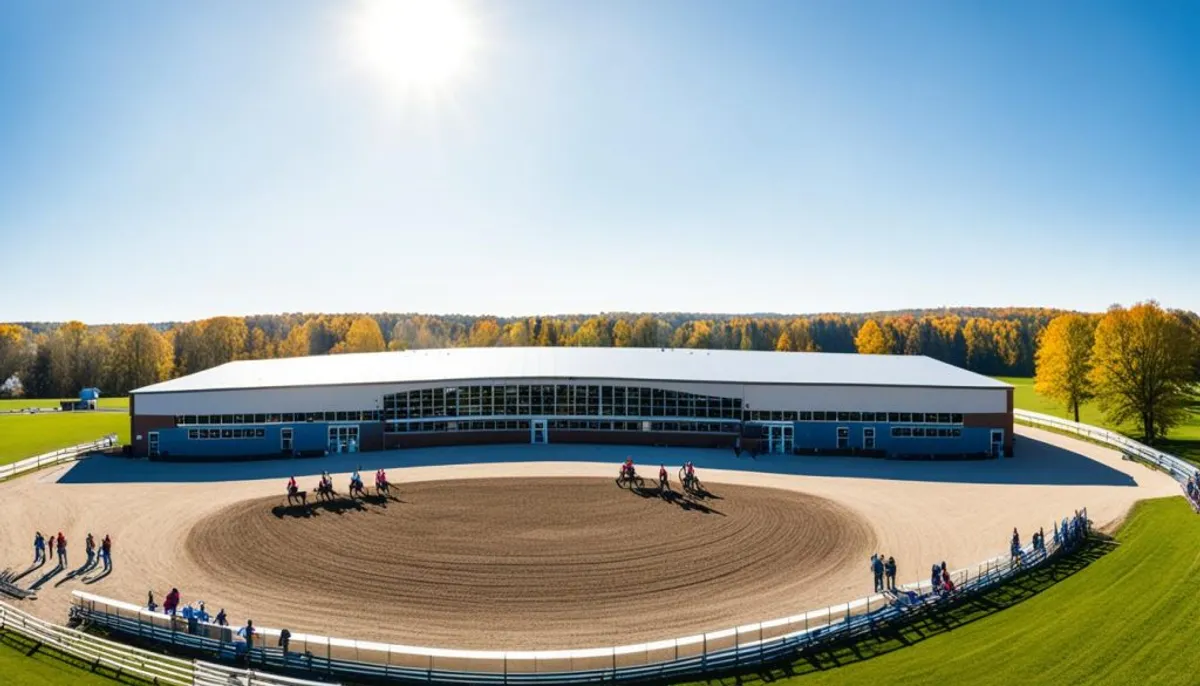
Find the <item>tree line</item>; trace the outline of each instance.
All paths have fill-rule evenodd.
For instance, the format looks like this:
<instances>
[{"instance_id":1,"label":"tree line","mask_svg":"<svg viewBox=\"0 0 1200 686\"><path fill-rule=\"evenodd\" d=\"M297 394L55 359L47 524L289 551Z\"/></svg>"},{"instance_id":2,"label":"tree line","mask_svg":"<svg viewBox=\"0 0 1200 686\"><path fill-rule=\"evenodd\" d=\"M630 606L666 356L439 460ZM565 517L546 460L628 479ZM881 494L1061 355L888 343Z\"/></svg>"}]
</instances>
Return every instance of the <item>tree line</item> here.
<instances>
[{"instance_id":1,"label":"tree line","mask_svg":"<svg viewBox=\"0 0 1200 686\"><path fill-rule=\"evenodd\" d=\"M961 308L854 314L782 315L704 315L689 313L617 313L509 318L410 314L288 314L214 318L188 322L102 326L89 326L80 322L0 324L0 377L9 395L21 393L31 397L71 397L82 387L97 386L110 395L122 395L134 388L199 371L234 360L448 347L533 346L655 347L924 355L987 375L1033 376L1039 339L1054 318L1073 313L1041 308ZM1191 332L1199 330L1193 313L1169 313L1192 324Z\"/></svg>"}]
</instances>

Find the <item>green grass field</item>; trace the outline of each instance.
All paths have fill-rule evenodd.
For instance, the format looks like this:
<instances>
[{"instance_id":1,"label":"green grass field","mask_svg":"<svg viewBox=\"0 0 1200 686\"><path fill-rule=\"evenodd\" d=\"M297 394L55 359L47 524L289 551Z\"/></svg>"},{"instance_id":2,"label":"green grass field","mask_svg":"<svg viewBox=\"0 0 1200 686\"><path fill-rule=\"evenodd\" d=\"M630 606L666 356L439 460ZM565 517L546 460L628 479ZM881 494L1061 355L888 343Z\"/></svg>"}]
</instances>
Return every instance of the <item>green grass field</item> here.
<instances>
[{"instance_id":1,"label":"green grass field","mask_svg":"<svg viewBox=\"0 0 1200 686\"><path fill-rule=\"evenodd\" d=\"M0 415L0 464L8 464L29 457L97 439L111 433L117 433L122 444L129 441L130 420L127 414L118 412L71 412L65 413L22 415Z\"/></svg>"},{"instance_id":2,"label":"green grass field","mask_svg":"<svg viewBox=\"0 0 1200 686\"><path fill-rule=\"evenodd\" d=\"M1200 406L1193 407L1190 421L1171 430L1168 440L1160 442L1155 447L1200 465ZM1074 420L1073 414L1060 404L1035 393L1032 378L1018 377L997 377L998 379L1014 386L1014 404L1017 408L1056 416ZM1139 429L1133 426L1115 426L1106 422L1100 409L1094 402L1080 407L1080 422L1119 431L1133 438L1140 440Z\"/></svg>"},{"instance_id":3,"label":"green grass field","mask_svg":"<svg viewBox=\"0 0 1200 686\"><path fill-rule=\"evenodd\" d=\"M1086 561L1088 566L1058 582L1032 574L943 616L905 630L797 661L788 669L700 683L729 685L766 683L811 686L826 684L977 684L1003 686L1014 684L1200 684L1200 669L1195 640L1200 599L1193 586L1200 572L1200 519L1181 497L1147 501L1136 506L1107 554Z\"/></svg>"},{"instance_id":4,"label":"green grass field","mask_svg":"<svg viewBox=\"0 0 1200 686\"><path fill-rule=\"evenodd\" d=\"M0 411L35 407L40 408L56 408L60 406L60 401L56 399L25 399L0 399ZM129 401L128 397L119 397L107 398L101 397L98 402L98 407L109 409L128 409Z\"/></svg>"},{"instance_id":5,"label":"green grass field","mask_svg":"<svg viewBox=\"0 0 1200 686\"><path fill-rule=\"evenodd\" d=\"M35 645L27 639L9 632L0 632L0 683L15 686L58 686L67 684L85 686L113 686L118 683L138 684L142 682L128 678L117 680L114 675L103 675L92 672L87 664L44 648L35 649Z\"/></svg>"}]
</instances>

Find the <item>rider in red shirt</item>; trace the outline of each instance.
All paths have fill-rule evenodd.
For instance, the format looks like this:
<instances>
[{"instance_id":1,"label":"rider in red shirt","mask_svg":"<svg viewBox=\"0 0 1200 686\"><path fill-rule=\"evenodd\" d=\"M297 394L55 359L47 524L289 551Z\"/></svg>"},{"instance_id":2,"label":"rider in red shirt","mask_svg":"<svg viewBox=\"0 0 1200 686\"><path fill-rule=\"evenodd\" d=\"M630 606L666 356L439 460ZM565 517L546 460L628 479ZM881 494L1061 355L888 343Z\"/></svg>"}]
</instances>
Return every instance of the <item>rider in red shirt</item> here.
<instances>
[{"instance_id":1,"label":"rider in red shirt","mask_svg":"<svg viewBox=\"0 0 1200 686\"><path fill-rule=\"evenodd\" d=\"M665 469L665 465L660 465L659 478L660 483L666 483L668 479L667 470Z\"/></svg>"},{"instance_id":2,"label":"rider in red shirt","mask_svg":"<svg viewBox=\"0 0 1200 686\"><path fill-rule=\"evenodd\" d=\"M287 486L287 490L290 494L297 490L297 486L296 481L294 476L289 478Z\"/></svg>"},{"instance_id":3,"label":"rider in red shirt","mask_svg":"<svg viewBox=\"0 0 1200 686\"><path fill-rule=\"evenodd\" d=\"M634 464L632 456L628 456L622 468L622 472L624 475L631 476L634 474Z\"/></svg>"}]
</instances>

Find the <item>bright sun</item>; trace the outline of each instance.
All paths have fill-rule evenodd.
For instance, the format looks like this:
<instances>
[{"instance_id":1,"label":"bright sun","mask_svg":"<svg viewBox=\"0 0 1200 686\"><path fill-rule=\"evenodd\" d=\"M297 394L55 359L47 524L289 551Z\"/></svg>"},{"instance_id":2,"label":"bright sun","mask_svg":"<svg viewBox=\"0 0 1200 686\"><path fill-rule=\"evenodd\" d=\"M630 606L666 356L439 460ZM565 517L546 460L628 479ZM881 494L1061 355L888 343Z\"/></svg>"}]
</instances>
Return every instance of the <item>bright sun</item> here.
<instances>
[{"instance_id":1,"label":"bright sun","mask_svg":"<svg viewBox=\"0 0 1200 686\"><path fill-rule=\"evenodd\" d=\"M359 64L390 87L401 90L435 90L447 86L465 70L476 44L475 26L459 0L362 0L351 19L350 32L351 49Z\"/></svg>"}]
</instances>

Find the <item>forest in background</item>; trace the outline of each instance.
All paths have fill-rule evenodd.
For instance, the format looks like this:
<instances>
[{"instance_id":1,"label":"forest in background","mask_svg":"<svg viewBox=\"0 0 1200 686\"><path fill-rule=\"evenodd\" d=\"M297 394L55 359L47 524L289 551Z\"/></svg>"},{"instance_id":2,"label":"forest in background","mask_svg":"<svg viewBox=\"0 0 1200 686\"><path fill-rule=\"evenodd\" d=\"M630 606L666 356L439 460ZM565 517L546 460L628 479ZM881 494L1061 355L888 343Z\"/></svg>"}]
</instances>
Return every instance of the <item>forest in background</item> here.
<instances>
[{"instance_id":1,"label":"forest in background","mask_svg":"<svg viewBox=\"0 0 1200 686\"><path fill-rule=\"evenodd\" d=\"M504 318L480 316L403 314L289 314L219 317L187 322L91 326L81 322L0 324L0 395L35 397L73 397L84 387L98 386L106 395L123 395L133 388L196 372L234 360L452 347L529 346L657 347L924 355L987 375L1033 376L1039 337L1050 321L1065 311L1039 308L952 308L854 314L783 315L706 315L682 313L622 313ZM1189 311L1174 312L1200 342L1200 317Z\"/></svg>"}]
</instances>

